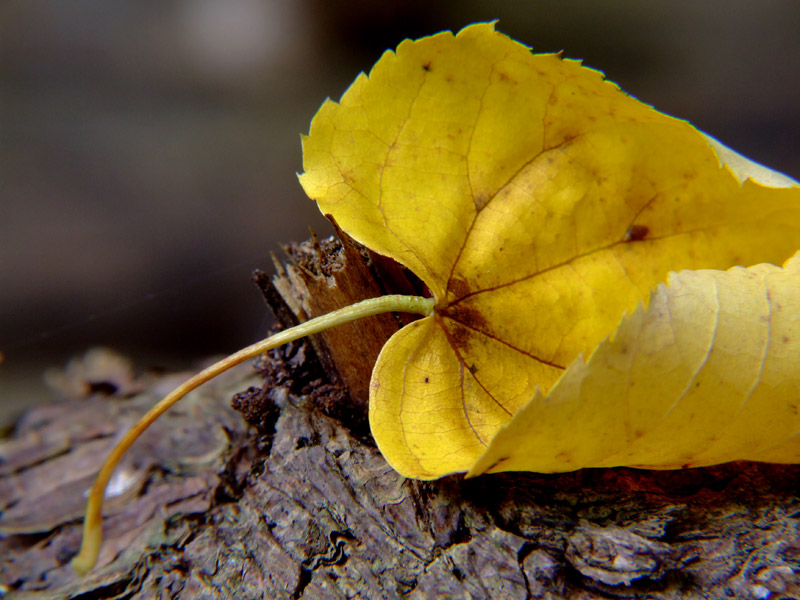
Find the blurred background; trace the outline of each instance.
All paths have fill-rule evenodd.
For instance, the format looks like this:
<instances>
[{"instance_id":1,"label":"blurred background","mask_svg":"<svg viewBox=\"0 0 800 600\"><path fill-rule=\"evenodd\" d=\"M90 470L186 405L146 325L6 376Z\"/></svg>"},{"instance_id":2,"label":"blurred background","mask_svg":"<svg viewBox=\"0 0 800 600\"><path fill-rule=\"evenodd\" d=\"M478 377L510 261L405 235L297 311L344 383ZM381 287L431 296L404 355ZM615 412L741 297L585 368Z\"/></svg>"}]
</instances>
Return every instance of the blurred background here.
<instances>
[{"instance_id":1,"label":"blurred background","mask_svg":"<svg viewBox=\"0 0 800 600\"><path fill-rule=\"evenodd\" d=\"M800 179L800 3L795 0L663 0L393 1L345 0L5 0L0 6L0 347L0 423L7 423L24 407L53 396L42 383L42 371L100 344L132 356L139 367L182 368L207 355L230 352L263 337L271 320L248 274L255 267L271 269L269 251L279 251L281 243L307 238L309 227L324 235L331 231L296 181L301 167L300 138L325 96L337 99L355 77L403 39L461 27L476 20L500 19L497 28L539 51L559 51L599 69L628 92L670 114L682 116L752 158Z\"/></svg>"}]
</instances>

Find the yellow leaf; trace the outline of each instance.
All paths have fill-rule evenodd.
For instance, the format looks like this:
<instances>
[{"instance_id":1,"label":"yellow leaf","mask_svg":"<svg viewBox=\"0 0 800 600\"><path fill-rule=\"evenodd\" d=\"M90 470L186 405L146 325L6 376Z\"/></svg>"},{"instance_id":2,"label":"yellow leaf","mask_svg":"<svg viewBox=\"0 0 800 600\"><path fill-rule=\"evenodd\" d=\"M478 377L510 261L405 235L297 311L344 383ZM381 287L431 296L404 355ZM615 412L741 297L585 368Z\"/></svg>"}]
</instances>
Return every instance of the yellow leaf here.
<instances>
[{"instance_id":1,"label":"yellow leaf","mask_svg":"<svg viewBox=\"0 0 800 600\"><path fill-rule=\"evenodd\" d=\"M299 178L307 193L355 239L407 266L428 285L436 303L434 313L397 333L383 348L371 381L370 424L381 451L396 469L410 477L431 478L471 468L500 428L538 392L546 393L579 355L588 355L673 269L721 269L764 262L780 264L800 246L800 191L791 180L748 161L692 127L624 94L598 72L552 54L532 54L528 48L495 31L492 24L477 24L460 31L401 43L396 52L386 52L368 76L361 74L338 102L326 101L303 141L305 173ZM570 435L563 428L551 435Z\"/></svg>"},{"instance_id":2,"label":"yellow leaf","mask_svg":"<svg viewBox=\"0 0 800 600\"><path fill-rule=\"evenodd\" d=\"M800 252L781 268L764 263L747 269L685 271L670 275L668 285L659 284L646 311L641 305L621 323L613 338L600 344L586 364L578 358L547 395L540 393L497 433L486 452L471 469L470 475L509 470L557 472L589 467L629 466L662 469L702 466L734 460L753 460L790 463L800 461Z\"/></svg>"},{"instance_id":3,"label":"yellow leaf","mask_svg":"<svg viewBox=\"0 0 800 600\"><path fill-rule=\"evenodd\" d=\"M305 173L299 178L308 195L352 237L407 266L427 284L433 297L383 296L333 311L242 349L193 376L154 406L116 443L89 492L82 546L72 565L79 574L91 570L99 554L104 490L123 453L153 421L191 391L227 369L279 345L369 315L401 310L424 316L396 333L382 349L371 378L370 425L379 447L392 467L412 478L434 478L455 471L526 469L549 471L621 464L669 468L747 458L778 461L799 460L797 404L800 393L800 258L781 269L767 265L724 272L683 273L658 290L648 311L638 307L608 343L623 314L634 310L673 269L727 269L739 264L780 263L800 247L800 184L748 160L689 125L630 98L597 72L554 54L536 55L484 23L402 44L354 82L339 103L324 103L303 140ZM582 361L600 344L588 364Z\"/></svg>"}]
</instances>

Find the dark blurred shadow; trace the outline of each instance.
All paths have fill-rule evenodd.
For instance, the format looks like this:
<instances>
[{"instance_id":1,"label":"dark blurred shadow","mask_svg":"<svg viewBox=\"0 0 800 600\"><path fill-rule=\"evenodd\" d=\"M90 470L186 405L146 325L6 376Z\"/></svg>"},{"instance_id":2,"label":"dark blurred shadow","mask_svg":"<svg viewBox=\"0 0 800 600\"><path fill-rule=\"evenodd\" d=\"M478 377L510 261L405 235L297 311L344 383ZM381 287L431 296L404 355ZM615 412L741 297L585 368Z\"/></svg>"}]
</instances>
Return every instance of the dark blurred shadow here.
<instances>
[{"instance_id":1,"label":"dark blurred shadow","mask_svg":"<svg viewBox=\"0 0 800 600\"><path fill-rule=\"evenodd\" d=\"M40 2L10 1L0 6L0 68L3 119L0 134L1 215L0 222L0 347L6 359L0 370L0 396L8 407L12 396L24 405L44 393L37 376L43 365L58 364L89 346L104 344L135 356L142 366L185 363L210 353L230 351L263 335L270 320L247 275L253 267L270 268L268 253L284 242L306 237L309 226L325 234L330 230L297 184L295 173L302 170L299 138L325 96L338 97L357 73L402 39L461 27L475 20L500 19L498 28L541 51L561 51L600 69L629 92L662 110L688 119L745 154L796 177L800 175L800 77L796 76L800 53L800 5L796 1L654 2L597 0L393 2L306 0L150 1L53 0Z\"/></svg>"}]
</instances>

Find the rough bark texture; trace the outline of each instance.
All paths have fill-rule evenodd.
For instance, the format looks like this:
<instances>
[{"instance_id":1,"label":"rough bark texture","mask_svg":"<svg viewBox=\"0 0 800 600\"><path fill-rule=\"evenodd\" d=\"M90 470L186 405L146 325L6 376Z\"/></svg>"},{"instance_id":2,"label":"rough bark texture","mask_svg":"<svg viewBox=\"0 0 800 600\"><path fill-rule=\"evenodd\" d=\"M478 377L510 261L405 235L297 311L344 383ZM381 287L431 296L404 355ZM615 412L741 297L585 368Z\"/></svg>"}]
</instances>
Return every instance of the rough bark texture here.
<instances>
[{"instance_id":1,"label":"rough bark texture","mask_svg":"<svg viewBox=\"0 0 800 600\"><path fill-rule=\"evenodd\" d=\"M105 542L98 569L82 580L71 574L68 562L78 548L82 494L115 438L150 404L176 383L176 376L125 377L113 356L105 379L102 368L76 369L61 384L71 397L27 414L0 447L0 532L0 581L13 598L437 598L797 598L800 594L800 502L797 495L800 467L741 463L685 471L587 470L561 475L505 474L465 480L459 475L432 482L405 481L386 464L371 441L364 418L362 398L348 399L336 361L319 362L307 344L294 343L258 361L258 377L248 368L232 373L195 393L150 430L119 469L111 499L106 508ZM329 284L345 263L318 273L300 260L282 275ZM356 334L368 338L374 326L388 334L400 324L390 316L377 325L362 325ZM325 242L301 250L312 256L341 252ZM272 301L284 321L296 318L273 294ZM231 394L252 385L232 402L247 422L227 405ZM369 260L359 266L362 275L375 271ZM305 308L299 318L311 317L316 309Z\"/></svg>"}]
</instances>

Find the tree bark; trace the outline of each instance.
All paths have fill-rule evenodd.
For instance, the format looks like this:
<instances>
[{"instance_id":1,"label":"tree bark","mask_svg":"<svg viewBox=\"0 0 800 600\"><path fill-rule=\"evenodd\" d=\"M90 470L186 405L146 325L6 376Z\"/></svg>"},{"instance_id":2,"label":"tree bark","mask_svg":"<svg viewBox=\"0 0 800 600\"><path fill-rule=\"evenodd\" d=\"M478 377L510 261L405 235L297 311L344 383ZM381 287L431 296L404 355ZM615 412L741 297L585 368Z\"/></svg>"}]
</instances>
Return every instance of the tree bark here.
<instances>
[{"instance_id":1,"label":"tree bark","mask_svg":"<svg viewBox=\"0 0 800 600\"><path fill-rule=\"evenodd\" d=\"M68 560L77 552L84 492L109 447L140 413L177 381L175 376L138 376L134 385L121 385L118 364L105 377L87 369L70 374L70 398L29 412L0 447L0 533L0 581L15 598L437 598L800 598L800 532L799 467L744 463L680 471L647 471L621 468L548 475L518 473L484 476L469 481L458 475L431 482L407 481L388 466L372 442L365 419L366 383L373 363L365 362L403 322L390 314L342 334L321 337L310 344L294 343L257 361L258 376L245 367L200 389L150 429L119 468L105 513L105 541L98 568L82 580L71 574ZM419 293L419 282L354 246L315 241L289 250L295 263L281 268L275 287L262 275L256 277L284 325L387 290ZM232 402L245 420L227 405L232 392L252 385ZM348 339L369 338L348 353Z\"/></svg>"}]
</instances>

